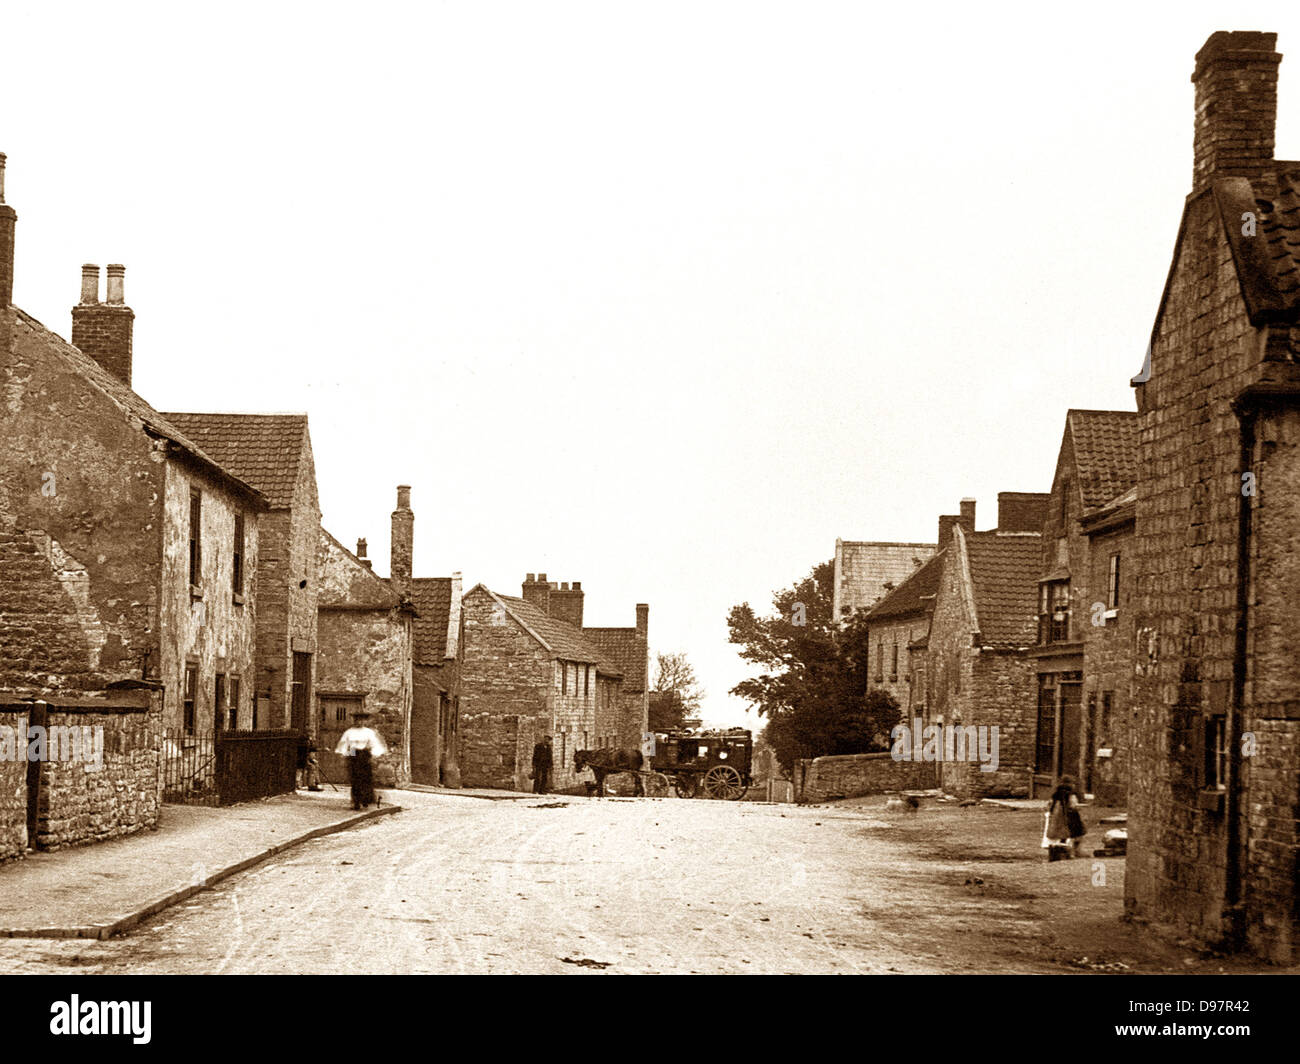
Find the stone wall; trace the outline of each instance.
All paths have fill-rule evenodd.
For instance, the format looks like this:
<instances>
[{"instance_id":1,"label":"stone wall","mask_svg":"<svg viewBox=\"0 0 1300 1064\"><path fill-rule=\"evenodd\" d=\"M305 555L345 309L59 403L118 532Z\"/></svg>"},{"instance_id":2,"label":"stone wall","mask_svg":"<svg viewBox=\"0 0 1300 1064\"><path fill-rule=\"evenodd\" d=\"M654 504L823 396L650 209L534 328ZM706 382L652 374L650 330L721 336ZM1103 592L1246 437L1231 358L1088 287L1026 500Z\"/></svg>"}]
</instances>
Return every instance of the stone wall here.
<instances>
[{"instance_id":1,"label":"stone wall","mask_svg":"<svg viewBox=\"0 0 1300 1064\"><path fill-rule=\"evenodd\" d=\"M904 716L908 716L914 704L911 683L913 671L909 643L926 635L929 629L929 619L923 615L892 617L872 622L870 626L870 652L868 674L868 690L885 690L896 700ZM918 692L917 703L924 701ZM897 647L896 668L894 651Z\"/></svg>"},{"instance_id":2,"label":"stone wall","mask_svg":"<svg viewBox=\"0 0 1300 1064\"><path fill-rule=\"evenodd\" d=\"M1132 662L1134 630L1133 575L1135 548L1132 522L1091 536L1089 585L1094 593L1083 623L1084 650L1083 725L1085 732L1081 745L1085 758L1091 758L1092 769L1091 790L1100 805L1119 806L1126 805L1129 775ZM1105 619L1102 625L1092 623L1096 601L1105 604L1109 575L1109 561L1113 553L1120 556L1119 604L1115 617ZM1092 719L1091 747L1087 744L1090 714ZM1110 757L1098 755L1101 750L1111 750Z\"/></svg>"},{"instance_id":3,"label":"stone wall","mask_svg":"<svg viewBox=\"0 0 1300 1064\"><path fill-rule=\"evenodd\" d=\"M943 764L942 778L944 790L961 798L1029 796L1036 732L1036 673L1033 661L1023 652L995 650L985 647L972 659L969 685L950 717L945 716L945 723L967 727L997 728L998 769L987 773L978 761L950 761Z\"/></svg>"},{"instance_id":4,"label":"stone wall","mask_svg":"<svg viewBox=\"0 0 1300 1064\"><path fill-rule=\"evenodd\" d=\"M532 783L529 778L533 746L542 733L535 730L535 717L487 712L462 714L461 777L465 786L498 788L521 791L532 791Z\"/></svg>"},{"instance_id":5,"label":"stone wall","mask_svg":"<svg viewBox=\"0 0 1300 1064\"><path fill-rule=\"evenodd\" d=\"M852 755L837 755L797 761L794 769L795 801L807 803L909 790L926 790L938 786L937 763L895 760L889 752Z\"/></svg>"},{"instance_id":6,"label":"stone wall","mask_svg":"<svg viewBox=\"0 0 1300 1064\"><path fill-rule=\"evenodd\" d=\"M161 800L160 751L161 694L113 698L95 702L87 700L80 706L49 706L45 725L52 735L56 728L103 728L102 762L98 767L83 760L51 759L42 763L37 818L36 845L49 850L126 835L157 824Z\"/></svg>"},{"instance_id":7,"label":"stone wall","mask_svg":"<svg viewBox=\"0 0 1300 1064\"><path fill-rule=\"evenodd\" d=\"M14 744L13 756L0 757L0 861L22 854L27 846L27 804L26 761L21 754L27 733L28 715L26 707L19 705L5 705L0 699L0 726L10 729Z\"/></svg>"}]
</instances>

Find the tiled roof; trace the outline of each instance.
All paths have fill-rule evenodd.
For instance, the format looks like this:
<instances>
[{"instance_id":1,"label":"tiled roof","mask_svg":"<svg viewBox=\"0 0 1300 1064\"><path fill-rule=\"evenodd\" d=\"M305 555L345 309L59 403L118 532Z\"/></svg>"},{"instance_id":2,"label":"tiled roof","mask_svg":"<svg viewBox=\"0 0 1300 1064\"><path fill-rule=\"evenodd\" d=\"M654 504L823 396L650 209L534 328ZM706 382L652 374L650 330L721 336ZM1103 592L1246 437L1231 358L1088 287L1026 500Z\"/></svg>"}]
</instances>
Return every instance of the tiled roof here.
<instances>
[{"instance_id":1,"label":"tiled roof","mask_svg":"<svg viewBox=\"0 0 1300 1064\"><path fill-rule=\"evenodd\" d=\"M583 627L582 635L613 663L623 676L626 689L630 691L647 690L648 653L645 644L638 639L636 628L599 628Z\"/></svg>"},{"instance_id":2,"label":"tiled roof","mask_svg":"<svg viewBox=\"0 0 1300 1064\"><path fill-rule=\"evenodd\" d=\"M137 419L154 435L168 439L240 489L255 496L261 495L257 488L204 449L168 417L158 412L123 381L22 310L15 307L15 324L30 331L45 347L61 356L76 373L88 380L128 415Z\"/></svg>"},{"instance_id":3,"label":"tiled roof","mask_svg":"<svg viewBox=\"0 0 1300 1064\"><path fill-rule=\"evenodd\" d=\"M417 664L442 665L447 658L448 631L452 600L452 578L417 578L412 580L411 599L418 613L413 626L414 660Z\"/></svg>"},{"instance_id":4,"label":"tiled roof","mask_svg":"<svg viewBox=\"0 0 1300 1064\"><path fill-rule=\"evenodd\" d=\"M291 507L308 429L307 414L242 414L169 412L165 416L237 476L255 486L267 496L273 508L284 509Z\"/></svg>"},{"instance_id":5,"label":"tiled roof","mask_svg":"<svg viewBox=\"0 0 1300 1064\"><path fill-rule=\"evenodd\" d=\"M995 646L1030 646L1036 641L1036 620L1039 570L1042 550L1041 535L1029 533L1002 534L988 532L965 535L965 541L975 599L976 615L983 644Z\"/></svg>"},{"instance_id":6,"label":"tiled roof","mask_svg":"<svg viewBox=\"0 0 1300 1064\"><path fill-rule=\"evenodd\" d=\"M1282 321L1295 322L1300 315L1300 163L1275 162L1276 174L1254 185L1245 177L1217 178L1213 184L1213 192L1220 212L1249 317L1253 325ZM1243 222L1247 212L1257 220L1255 230L1251 232ZM1168 285L1161 309L1168 297Z\"/></svg>"},{"instance_id":7,"label":"tiled roof","mask_svg":"<svg viewBox=\"0 0 1300 1064\"><path fill-rule=\"evenodd\" d=\"M937 593L942 572L943 559L946 553L946 548L930 559L910 577L883 598L867 615L872 619L881 619L924 612L929 605L929 600Z\"/></svg>"},{"instance_id":8,"label":"tiled roof","mask_svg":"<svg viewBox=\"0 0 1300 1064\"><path fill-rule=\"evenodd\" d=\"M1102 506L1137 483L1139 472L1138 415L1132 411L1070 410L1066 417L1072 439L1076 468L1084 510Z\"/></svg>"},{"instance_id":9,"label":"tiled roof","mask_svg":"<svg viewBox=\"0 0 1300 1064\"><path fill-rule=\"evenodd\" d=\"M540 638L557 658L569 661L596 664L599 671L611 676L621 677L621 670L586 639L580 630L567 622L553 618L539 608L521 598L503 595L495 596L515 615L517 619Z\"/></svg>"}]
</instances>

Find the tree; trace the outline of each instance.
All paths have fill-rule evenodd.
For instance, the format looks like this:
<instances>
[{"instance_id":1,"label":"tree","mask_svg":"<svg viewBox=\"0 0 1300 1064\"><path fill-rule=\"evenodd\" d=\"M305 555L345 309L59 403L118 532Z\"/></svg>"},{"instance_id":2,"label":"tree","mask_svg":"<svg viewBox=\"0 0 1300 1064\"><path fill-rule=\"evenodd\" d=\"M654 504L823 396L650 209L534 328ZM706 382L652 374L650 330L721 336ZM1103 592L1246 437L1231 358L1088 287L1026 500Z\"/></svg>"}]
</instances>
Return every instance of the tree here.
<instances>
[{"instance_id":1,"label":"tree","mask_svg":"<svg viewBox=\"0 0 1300 1064\"><path fill-rule=\"evenodd\" d=\"M693 667L683 651L656 654L656 672L649 699L649 726L651 731L666 731L680 728L685 718L696 714L699 710L703 694Z\"/></svg>"},{"instance_id":2,"label":"tree","mask_svg":"<svg viewBox=\"0 0 1300 1064\"><path fill-rule=\"evenodd\" d=\"M760 618L747 602L732 608L728 617L730 642L741 647L739 656L763 670L759 675L740 682L730 692L746 699L767 722L762 734L787 771L798 758L888 750L888 733L899 717L897 702L885 691L868 692L869 629L862 613L841 628L833 621L833 562L826 562L814 567L807 577L773 596L774 615Z\"/></svg>"}]
</instances>

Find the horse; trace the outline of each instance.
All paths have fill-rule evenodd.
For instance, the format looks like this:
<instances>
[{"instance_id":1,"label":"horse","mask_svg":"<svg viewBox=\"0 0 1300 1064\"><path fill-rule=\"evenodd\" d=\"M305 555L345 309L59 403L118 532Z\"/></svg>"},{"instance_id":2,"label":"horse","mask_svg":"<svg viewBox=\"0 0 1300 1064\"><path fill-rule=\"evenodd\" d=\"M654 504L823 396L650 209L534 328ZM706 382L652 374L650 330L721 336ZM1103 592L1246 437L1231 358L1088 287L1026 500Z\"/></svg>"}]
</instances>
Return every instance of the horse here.
<instances>
[{"instance_id":1,"label":"horse","mask_svg":"<svg viewBox=\"0 0 1300 1064\"><path fill-rule=\"evenodd\" d=\"M635 796L645 796L642 778L639 773L645 761L640 750L632 749L603 748L594 750L576 750L574 754L574 772L579 773L589 767L595 775L597 796L604 797L605 779L610 773L628 771L635 773Z\"/></svg>"}]
</instances>

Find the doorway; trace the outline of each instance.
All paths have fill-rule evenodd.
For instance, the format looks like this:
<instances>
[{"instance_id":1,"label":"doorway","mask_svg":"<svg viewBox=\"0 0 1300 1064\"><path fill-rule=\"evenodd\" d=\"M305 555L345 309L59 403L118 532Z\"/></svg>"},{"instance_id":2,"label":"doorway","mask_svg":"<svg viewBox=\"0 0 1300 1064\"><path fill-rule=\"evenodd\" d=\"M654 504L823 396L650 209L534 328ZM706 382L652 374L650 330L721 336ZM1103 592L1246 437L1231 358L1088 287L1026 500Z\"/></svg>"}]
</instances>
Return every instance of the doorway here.
<instances>
[{"instance_id":1,"label":"doorway","mask_svg":"<svg viewBox=\"0 0 1300 1064\"><path fill-rule=\"evenodd\" d=\"M343 755L336 754L335 750L344 731L351 725L352 715L362 710L364 702L362 696L323 696L319 698L318 744L317 759L322 781L337 784L349 782L347 761Z\"/></svg>"}]
</instances>

